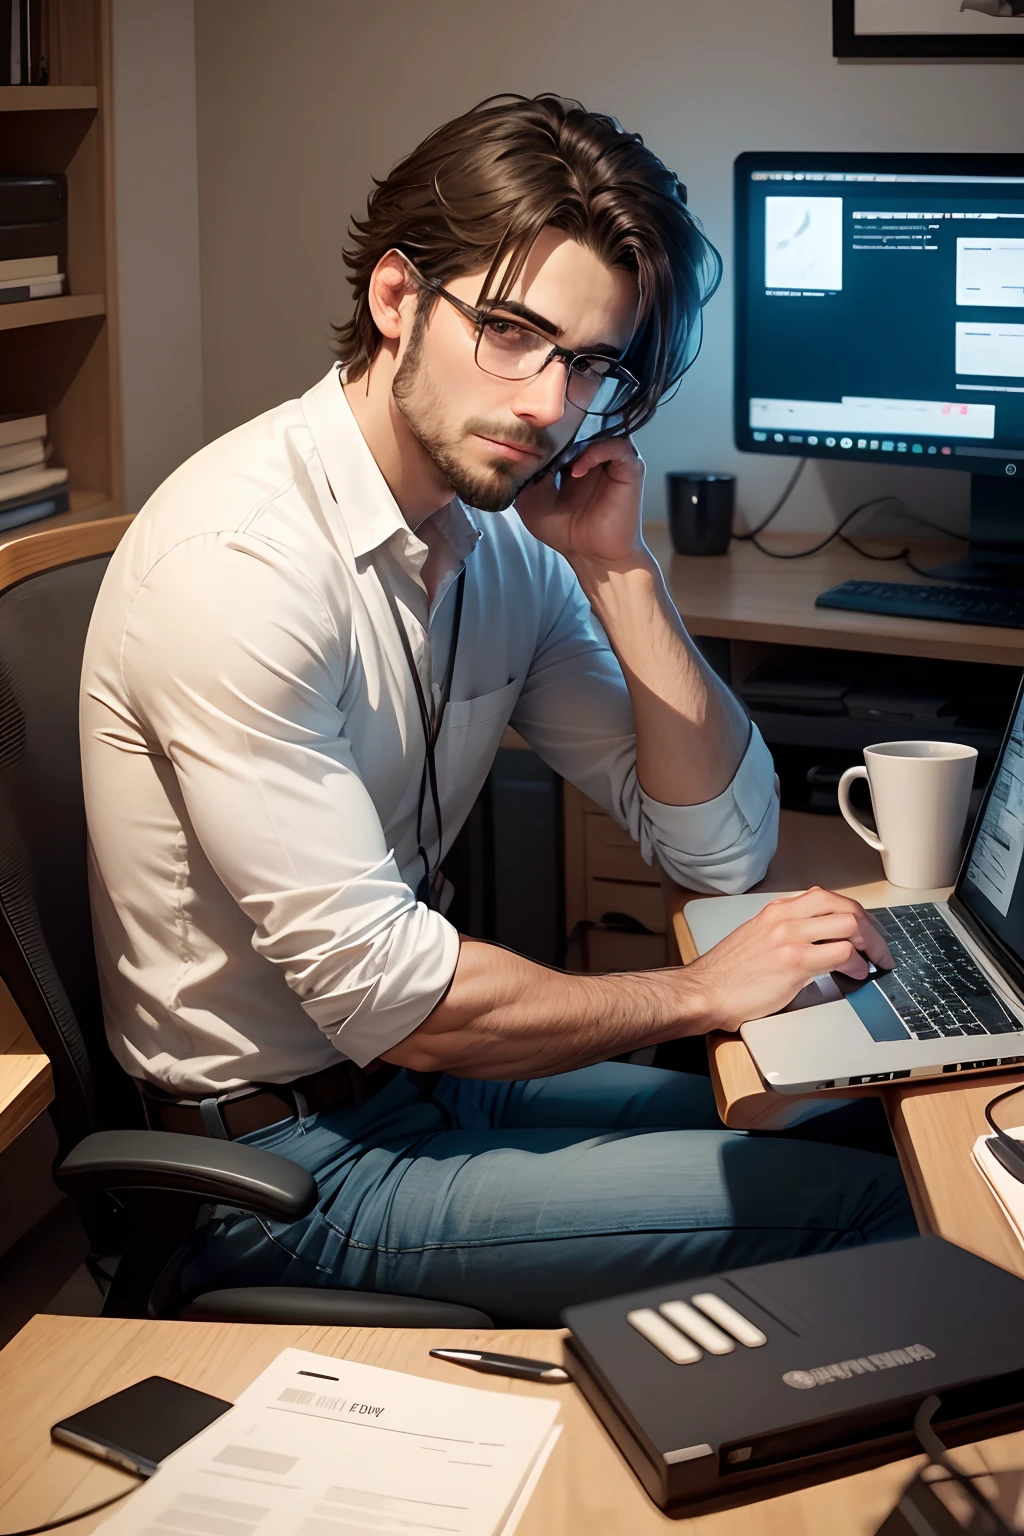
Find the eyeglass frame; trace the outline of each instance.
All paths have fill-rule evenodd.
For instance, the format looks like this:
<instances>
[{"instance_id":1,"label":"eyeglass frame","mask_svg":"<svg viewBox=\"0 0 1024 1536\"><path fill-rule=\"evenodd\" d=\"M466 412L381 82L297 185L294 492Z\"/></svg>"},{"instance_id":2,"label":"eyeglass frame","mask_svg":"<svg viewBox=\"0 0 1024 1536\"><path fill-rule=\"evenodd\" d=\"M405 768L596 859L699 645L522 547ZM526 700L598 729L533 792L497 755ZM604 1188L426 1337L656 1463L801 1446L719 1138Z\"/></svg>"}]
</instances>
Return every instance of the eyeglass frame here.
<instances>
[{"instance_id":1,"label":"eyeglass frame","mask_svg":"<svg viewBox=\"0 0 1024 1536\"><path fill-rule=\"evenodd\" d=\"M398 251L406 265L420 284L430 292L445 299L477 328L473 361L488 377L503 378L508 382L525 381L538 377L552 361L557 360L565 364L566 374L563 395L564 402L582 414L604 418L618 415L622 407L641 390L640 382L621 362L602 353L566 349L553 344L540 366L534 374L506 376L492 373L478 362L478 354L484 328L489 321L501 317L493 311L475 307L458 298L437 281L422 274L408 256L403 251ZM634 388L616 407L614 411L588 411L568 399L568 388L573 365L577 359L598 357L607 362ZM510 319L542 340L549 340L535 325L510 314ZM602 375L602 380L610 375Z\"/></svg>"}]
</instances>

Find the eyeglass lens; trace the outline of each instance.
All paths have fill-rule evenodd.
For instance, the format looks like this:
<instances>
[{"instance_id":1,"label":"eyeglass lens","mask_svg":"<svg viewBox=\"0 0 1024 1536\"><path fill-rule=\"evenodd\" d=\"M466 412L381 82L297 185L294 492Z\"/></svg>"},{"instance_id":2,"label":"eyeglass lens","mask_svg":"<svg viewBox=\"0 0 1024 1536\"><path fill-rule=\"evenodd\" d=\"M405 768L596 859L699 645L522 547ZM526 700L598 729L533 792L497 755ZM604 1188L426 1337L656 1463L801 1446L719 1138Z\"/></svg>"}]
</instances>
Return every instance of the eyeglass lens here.
<instances>
[{"instance_id":1,"label":"eyeglass lens","mask_svg":"<svg viewBox=\"0 0 1024 1536\"><path fill-rule=\"evenodd\" d=\"M500 378L514 379L534 377L540 372L551 350L551 341L537 333L504 320L485 324L480 328L476 356L478 365L485 371ZM632 391L613 371L616 366L612 360L598 355L578 357L567 371L566 398L576 408L591 414L606 414Z\"/></svg>"}]
</instances>

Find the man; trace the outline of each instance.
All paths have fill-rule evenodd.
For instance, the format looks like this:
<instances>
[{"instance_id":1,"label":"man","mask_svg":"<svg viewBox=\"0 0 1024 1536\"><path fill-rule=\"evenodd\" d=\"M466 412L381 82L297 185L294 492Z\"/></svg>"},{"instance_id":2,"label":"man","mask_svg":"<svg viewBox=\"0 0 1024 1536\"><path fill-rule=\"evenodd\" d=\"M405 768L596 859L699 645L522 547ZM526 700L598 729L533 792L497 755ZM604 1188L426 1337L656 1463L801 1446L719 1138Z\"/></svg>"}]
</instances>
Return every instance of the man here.
<instances>
[{"instance_id":1,"label":"man","mask_svg":"<svg viewBox=\"0 0 1024 1536\"><path fill-rule=\"evenodd\" d=\"M153 1125L241 1138L304 1163L319 1179L319 1209L293 1228L236 1216L205 1228L193 1277L197 1283L327 1283L473 1302L498 1317L553 1323L563 1304L664 1278L912 1231L896 1162L854 1149L724 1132L706 1080L609 1062L632 1049L739 1023L782 1006L816 973L888 961L884 944L858 904L820 891L778 904L689 969L607 976L566 975L458 934L446 921L442 857L475 799L510 719L549 764L605 807L673 877L704 890L741 890L762 876L775 844L777 812L771 760L756 730L692 646L641 535L642 466L628 434L648 419L689 362L718 261L689 214L677 178L610 119L550 96L494 99L438 130L377 186L347 255L356 307L338 337L344 371L200 451L157 491L114 554L96 606L84 666L82 730L97 945L111 1047L142 1088ZM588 445L561 476L544 469L581 433Z\"/></svg>"}]
</instances>

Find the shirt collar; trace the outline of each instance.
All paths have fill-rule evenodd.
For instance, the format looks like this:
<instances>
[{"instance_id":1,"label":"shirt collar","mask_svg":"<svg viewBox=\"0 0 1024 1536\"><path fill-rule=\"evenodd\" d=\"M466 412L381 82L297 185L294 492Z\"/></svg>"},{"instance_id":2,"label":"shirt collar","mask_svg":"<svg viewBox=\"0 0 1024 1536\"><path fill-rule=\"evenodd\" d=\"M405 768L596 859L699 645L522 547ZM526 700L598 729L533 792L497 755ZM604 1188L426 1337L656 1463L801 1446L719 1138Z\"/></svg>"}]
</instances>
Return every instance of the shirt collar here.
<instances>
[{"instance_id":1,"label":"shirt collar","mask_svg":"<svg viewBox=\"0 0 1024 1536\"><path fill-rule=\"evenodd\" d=\"M426 559L427 545L408 526L356 422L343 389L340 365L334 365L326 376L301 397L301 407L335 499L335 505L346 528L355 560L366 556L390 540L397 533L403 534L402 546L417 567ZM482 536L482 530L457 497L426 520L449 544L454 560L461 565Z\"/></svg>"}]
</instances>

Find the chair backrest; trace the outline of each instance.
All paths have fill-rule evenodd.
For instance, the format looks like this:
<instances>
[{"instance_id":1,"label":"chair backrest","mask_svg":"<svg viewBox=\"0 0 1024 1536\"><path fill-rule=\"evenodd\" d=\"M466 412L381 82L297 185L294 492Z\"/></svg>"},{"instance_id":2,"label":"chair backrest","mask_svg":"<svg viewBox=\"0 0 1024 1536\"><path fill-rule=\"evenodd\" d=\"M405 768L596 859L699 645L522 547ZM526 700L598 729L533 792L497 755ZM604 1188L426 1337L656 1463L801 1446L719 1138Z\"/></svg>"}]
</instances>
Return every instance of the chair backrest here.
<instances>
[{"instance_id":1,"label":"chair backrest","mask_svg":"<svg viewBox=\"0 0 1024 1536\"><path fill-rule=\"evenodd\" d=\"M55 1095L51 1110L62 1154L93 1129L138 1123L137 1098L107 1048L96 972L87 883L87 848L78 729L78 696L85 638L96 595L110 556L106 552L33 573L0 592L0 974L53 1068Z\"/></svg>"}]
</instances>

